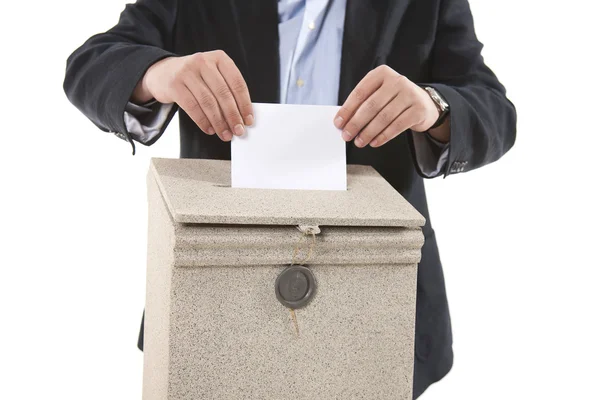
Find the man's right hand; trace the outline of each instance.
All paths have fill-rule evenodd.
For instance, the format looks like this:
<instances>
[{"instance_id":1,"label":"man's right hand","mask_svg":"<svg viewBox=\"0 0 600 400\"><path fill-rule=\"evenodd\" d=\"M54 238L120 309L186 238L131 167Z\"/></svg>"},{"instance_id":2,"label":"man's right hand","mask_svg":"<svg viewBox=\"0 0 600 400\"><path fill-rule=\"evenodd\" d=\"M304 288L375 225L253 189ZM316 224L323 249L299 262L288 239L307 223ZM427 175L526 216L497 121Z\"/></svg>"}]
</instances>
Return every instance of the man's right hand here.
<instances>
[{"instance_id":1,"label":"man's right hand","mask_svg":"<svg viewBox=\"0 0 600 400\"><path fill-rule=\"evenodd\" d=\"M138 84L131 98L134 103L142 104L154 99L163 104L177 103L203 131L210 135L217 134L223 141L230 141L233 134L240 136L245 132L244 125L253 125L254 119L249 92L244 78L231 58L220 50L179 57L169 57L152 65Z\"/></svg>"}]
</instances>

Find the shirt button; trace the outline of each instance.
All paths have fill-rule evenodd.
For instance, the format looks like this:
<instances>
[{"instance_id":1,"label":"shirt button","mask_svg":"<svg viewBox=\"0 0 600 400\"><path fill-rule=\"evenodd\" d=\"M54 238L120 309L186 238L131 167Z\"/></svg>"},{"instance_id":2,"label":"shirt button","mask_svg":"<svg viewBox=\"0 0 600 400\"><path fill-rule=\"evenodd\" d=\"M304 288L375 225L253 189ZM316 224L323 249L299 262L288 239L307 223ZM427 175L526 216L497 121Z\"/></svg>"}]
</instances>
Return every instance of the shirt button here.
<instances>
[{"instance_id":1,"label":"shirt button","mask_svg":"<svg viewBox=\"0 0 600 400\"><path fill-rule=\"evenodd\" d=\"M301 79L299 79L296 81L296 85L299 87L303 87L305 82Z\"/></svg>"},{"instance_id":2,"label":"shirt button","mask_svg":"<svg viewBox=\"0 0 600 400\"><path fill-rule=\"evenodd\" d=\"M313 30L315 29L315 25L314 21L310 21L312 22L309 22L308 27L309 30Z\"/></svg>"}]
</instances>

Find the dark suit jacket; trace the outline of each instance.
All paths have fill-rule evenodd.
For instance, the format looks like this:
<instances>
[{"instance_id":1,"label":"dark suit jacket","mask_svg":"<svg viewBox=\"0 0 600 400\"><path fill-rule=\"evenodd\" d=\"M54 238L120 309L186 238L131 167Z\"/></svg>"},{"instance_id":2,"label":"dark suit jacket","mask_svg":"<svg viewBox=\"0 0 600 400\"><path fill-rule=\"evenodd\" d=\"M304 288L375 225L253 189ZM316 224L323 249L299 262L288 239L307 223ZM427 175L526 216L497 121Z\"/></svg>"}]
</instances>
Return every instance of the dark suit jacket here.
<instances>
[{"instance_id":1,"label":"dark suit jacket","mask_svg":"<svg viewBox=\"0 0 600 400\"><path fill-rule=\"evenodd\" d=\"M451 107L450 117L451 137L448 163L442 175L466 172L497 160L510 149L515 140L516 116L514 107L505 96L505 90L491 70L485 65L480 53L482 46L475 36L472 17L467 0L348 0L343 43L339 99L340 105L360 80L376 65L386 64L416 83L433 85L445 98ZM105 33L93 36L68 58L64 89L70 101L103 130L112 132L134 145L124 123L124 109L137 83L150 65L167 56L222 49L235 61L247 81L253 101L275 103L279 101L278 23L277 0L139 0L124 10L117 25ZM418 397L430 384L440 379L450 370L453 358L451 328L443 275L434 232L428 212L423 180L414 159L411 132L406 132L379 148L347 146L347 163L371 165L426 217L427 223L424 228L425 241L418 273L415 355L414 396ZM203 133L184 112L179 111L181 158L230 159L230 144Z\"/></svg>"}]
</instances>

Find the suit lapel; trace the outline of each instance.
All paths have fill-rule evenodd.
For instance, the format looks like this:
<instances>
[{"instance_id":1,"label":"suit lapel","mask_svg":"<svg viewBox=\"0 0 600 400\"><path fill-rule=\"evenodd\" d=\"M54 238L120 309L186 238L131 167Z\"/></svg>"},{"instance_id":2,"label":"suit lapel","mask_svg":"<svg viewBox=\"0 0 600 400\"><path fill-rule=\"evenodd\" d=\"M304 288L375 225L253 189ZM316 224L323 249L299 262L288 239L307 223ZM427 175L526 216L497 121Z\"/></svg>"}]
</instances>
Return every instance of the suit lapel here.
<instances>
[{"instance_id":1,"label":"suit lapel","mask_svg":"<svg viewBox=\"0 0 600 400\"><path fill-rule=\"evenodd\" d=\"M384 64L391 50L396 32L408 5L411 0L347 0L342 53L339 95L338 101L341 105L350 93L362 78L371 70L379 65Z\"/></svg>"},{"instance_id":2,"label":"suit lapel","mask_svg":"<svg viewBox=\"0 0 600 400\"><path fill-rule=\"evenodd\" d=\"M375 67L385 63L393 44L395 35L403 15L410 0L347 0L342 51L342 57L338 101L340 105L344 103L351 92L364 76ZM352 142L346 142L346 157L348 163L365 164L371 164L371 156L374 149L368 147L363 149L356 148Z\"/></svg>"},{"instance_id":3,"label":"suit lapel","mask_svg":"<svg viewBox=\"0 0 600 400\"><path fill-rule=\"evenodd\" d=\"M342 57L340 75L340 82L338 99L339 105L343 103L359 81L370 71L374 57L374 44L378 37L378 31L377 27L382 19L382 11L377 9L377 5L385 2L374 0L347 0L342 49Z\"/></svg>"},{"instance_id":4,"label":"suit lapel","mask_svg":"<svg viewBox=\"0 0 600 400\"><path fill-rule=\"evenodd\" d=\"M275 103L279 101L279 40L277 0L230 0L233 13L233 23L230 28L232 32L239 26L236 39L241 46L243 64L239 66L247 82L253 102Z\"/></svg>"},{"instance_id":5,"label":"suit lapel","mask_svg":"<svg viewBox=\"0 0 600 400\"><path fill-rule=\"evenodd\" d=\"M397 32L406 12L408 6L411 0L396 0L389 3L386 10L385 17L381 33L381 39L378 43L375 58L375 66L377 66L385 63L392 49Z\"/></svg>"}]
</instances>

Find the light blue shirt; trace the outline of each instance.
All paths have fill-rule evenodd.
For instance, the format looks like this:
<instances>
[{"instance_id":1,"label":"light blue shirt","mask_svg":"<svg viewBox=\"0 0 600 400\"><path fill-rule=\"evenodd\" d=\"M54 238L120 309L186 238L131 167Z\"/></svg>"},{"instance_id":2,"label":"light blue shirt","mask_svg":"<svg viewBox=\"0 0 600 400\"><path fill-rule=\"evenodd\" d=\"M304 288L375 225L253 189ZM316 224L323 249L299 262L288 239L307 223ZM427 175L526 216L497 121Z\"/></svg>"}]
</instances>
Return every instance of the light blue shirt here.
<instances>
[{"instance_id":1,"label":"light blue shirt","mask_svg":"<svg viewBox=\"0 0 600 400\"><path fill-rule=\"evenodd\" d=\"M280 89L280 103L297 104L338 105L338 97L343 36L346 4L346 0L278 0L279 21Z\"/></svg>"},{"instance_id":2,"label":"light blue shirt","mask_svg":"<svg viewBox=\"0 0 600 400\"><path fill-rule=\"evenodd\" d=\"M346 0L278 0L279 26L280 94L280 103L297 104L338 105L338 97L346 4ZM142 143L149 143L161 132L173 104L139 106L129 102L126 108L124 118L128 131L134 139ZM437 176L446 164L448 156L448 146L428 139L424 134L415 134L413 138L417 163L424 176Z\"/></svg>"}]
</instances>

